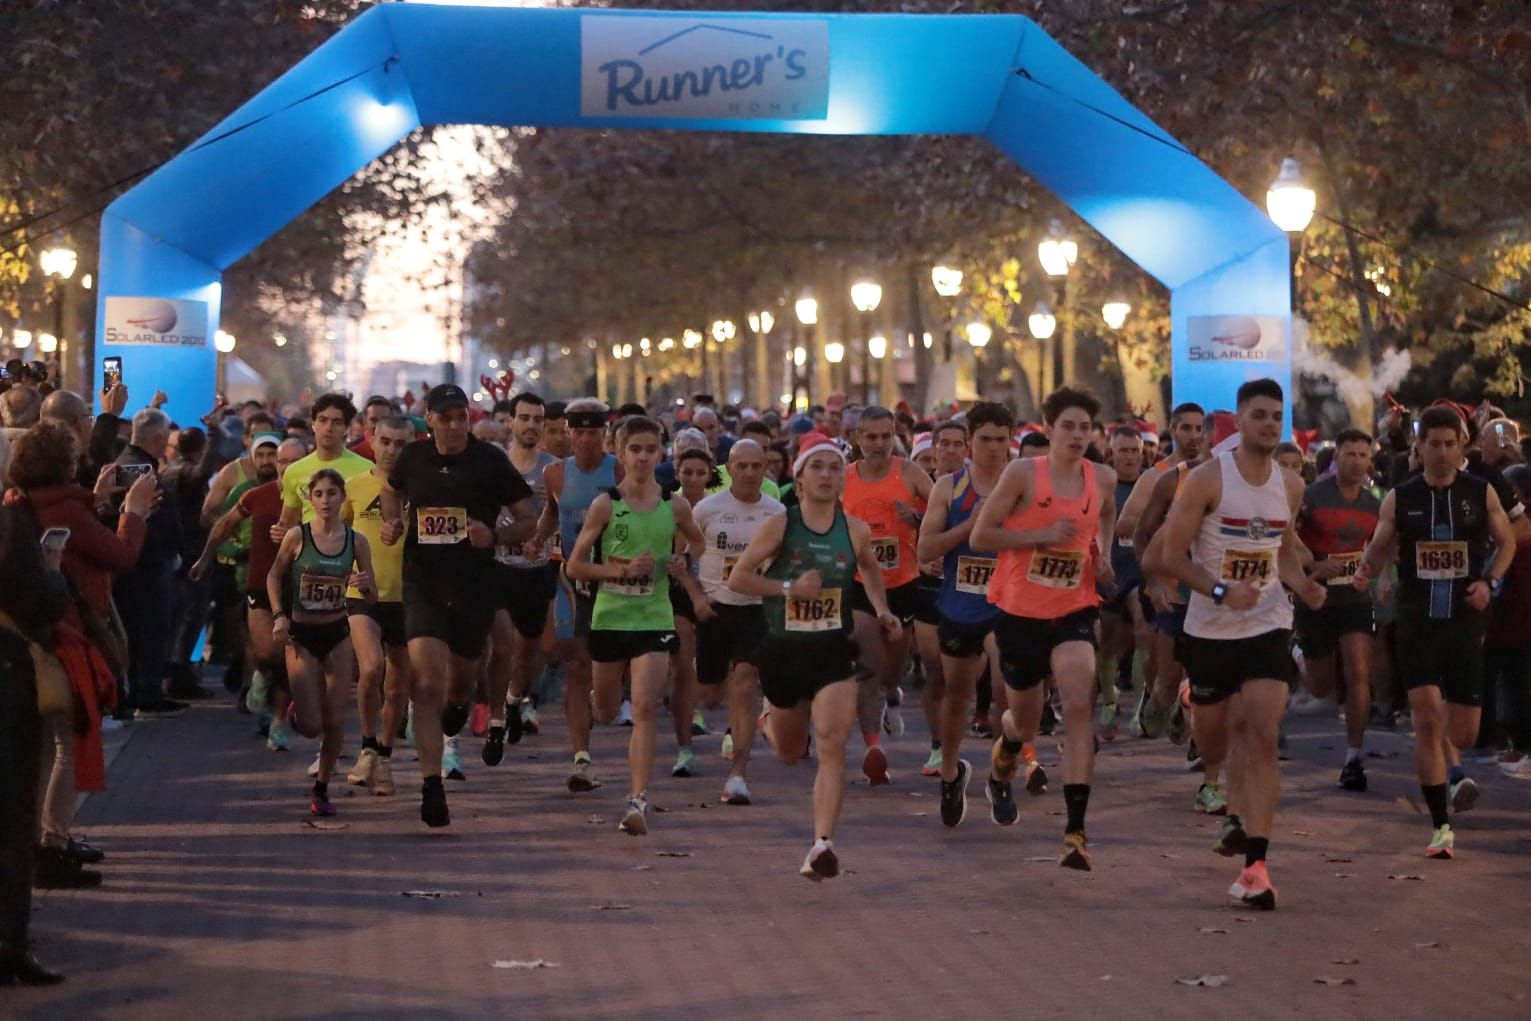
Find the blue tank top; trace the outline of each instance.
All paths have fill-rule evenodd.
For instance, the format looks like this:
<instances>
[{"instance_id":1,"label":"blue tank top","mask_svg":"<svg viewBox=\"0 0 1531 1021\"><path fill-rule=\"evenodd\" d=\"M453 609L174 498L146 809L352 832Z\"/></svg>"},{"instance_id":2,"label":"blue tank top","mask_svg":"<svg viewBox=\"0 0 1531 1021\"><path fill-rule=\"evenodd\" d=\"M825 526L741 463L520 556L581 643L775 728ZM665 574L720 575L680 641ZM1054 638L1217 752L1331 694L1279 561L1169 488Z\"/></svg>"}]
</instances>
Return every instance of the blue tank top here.
<instances>
[{"instance_id":1,"label":"blue tank top","mask_svg":"<svg viewBox=\"0 0 1531 1021\"><path fill-rule=\"evenodd\" d=\"M561 496L558 501L560 540L565 560L569 558L588 511L597 495L615 487L615 456L608 453L593 471L585 472L578 468L574 457L564 458L564 479Z\"/></svg>"},{"instance_id":2,"label":"blue tank top","mask_svg":"<svg viewBox=\"0 0 1531 1021\"><path fill-rule=\"evenodd\" d=\"M979 626L993 622L1000 614L999 608L988 601L987 590L997 562L993 555L976 553L965 540L961 545L949 551L943 559L943 575L937 606L940 616L959 624ZM961 525L976 513L979 495L974 488L969 470L965 467L954 477L952 498L947 513L947 529Z\"/></svg>"}]
</instances>

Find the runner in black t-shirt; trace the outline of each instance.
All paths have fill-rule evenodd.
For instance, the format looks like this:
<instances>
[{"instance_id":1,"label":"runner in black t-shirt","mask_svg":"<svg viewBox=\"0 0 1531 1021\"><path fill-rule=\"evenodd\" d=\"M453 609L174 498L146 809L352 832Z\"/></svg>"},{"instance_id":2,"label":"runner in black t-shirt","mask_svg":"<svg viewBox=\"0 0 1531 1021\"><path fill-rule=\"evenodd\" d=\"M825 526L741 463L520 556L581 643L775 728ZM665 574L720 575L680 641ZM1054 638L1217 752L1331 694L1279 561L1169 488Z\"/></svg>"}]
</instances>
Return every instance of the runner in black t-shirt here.
<instances>
[{"instance_id":1,"label":"runner in black t-shirt","mask_svg":"<svg viewBox=\"0 0 1531 1021\"><path fill-rule=\"evenodd\" d=\"M381 492L384 525L380 537L389 546L405 537L403 572L405 625L414 674L415 734L424 781L421 816L429 827L448 826L449 816L440 776L443 734L455 736L467 721L469 693L496 611L494 544L517 545L531 536L535 526L531 491L502 450L470 436L467 394L453 384L433 387L425 402L432 437L406 446ZM511 520L497 529L501 508L510 508Z\"/></svg>"}]
</instances>

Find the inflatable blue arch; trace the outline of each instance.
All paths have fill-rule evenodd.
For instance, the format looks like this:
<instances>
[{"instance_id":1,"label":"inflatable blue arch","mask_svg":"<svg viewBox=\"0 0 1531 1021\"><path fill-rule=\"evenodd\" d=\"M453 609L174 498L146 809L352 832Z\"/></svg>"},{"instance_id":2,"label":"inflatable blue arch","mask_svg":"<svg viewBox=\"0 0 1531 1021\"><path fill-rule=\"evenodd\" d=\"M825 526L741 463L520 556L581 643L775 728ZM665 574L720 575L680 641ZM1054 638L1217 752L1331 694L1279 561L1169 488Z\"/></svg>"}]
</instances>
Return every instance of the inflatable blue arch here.
<instances>
[{"instance_id":1,"label":"inflatable blue arch","mask_svg":"<svg viewBox=\"0 0 1531 1021\"><path fill-rule=\"evenodd\" d=\"M1174 399L1228 407L1238 382L1263 376L1290 380L1289 240L1261 211L1026 18L1017 16L658 13L601 9L542 9L386 4L368 10L200 139L110 205L102 218L98 342L99 353L122 356L126 379L168 393L171 413L185 418L209 406L214 383L221 272L420 125L471 124L857 135L966 134L987 138L1171 292Z\"/></svg>"}]
</instances>

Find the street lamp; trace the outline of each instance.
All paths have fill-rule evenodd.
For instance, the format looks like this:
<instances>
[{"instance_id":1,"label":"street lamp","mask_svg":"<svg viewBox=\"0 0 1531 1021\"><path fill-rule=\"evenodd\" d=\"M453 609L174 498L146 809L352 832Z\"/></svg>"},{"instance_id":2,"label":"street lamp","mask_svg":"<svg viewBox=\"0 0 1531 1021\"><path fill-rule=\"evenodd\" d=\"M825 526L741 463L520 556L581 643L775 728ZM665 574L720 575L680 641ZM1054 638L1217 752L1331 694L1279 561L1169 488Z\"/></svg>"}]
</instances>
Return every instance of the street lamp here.
<instances>
[{"instance_id":1,"label":"street lamp","mask_svg":"<svg viewBox=\"0 0 1531 1021\"><path fill-rule=\"evenodd\" d=\"M797 319L804 329L804 349L808 359L816 358L815 327L818 321L818 304L810 289L805 289L795 303L794 308ZM810 362L802 376L804 394L809 404L812 400L812 380L817 367ZM800 368L805 363L799 363Z\"/></svg>"},{"instance_id":2,"label":"street lamp","mask_svg":"<svg viewBox=\"0 0 1531 1021\"><path fill-rule=\"evenodd\" d=\"M1289 156L1283 160L1279 173L1268 189L1266 198L1268 214L1278 227L1288 233L1299 233L1305 230L1311 221L1316 207L1316 194L1304 178L1298 159Z\"/></svg>"},{"instance_id":3,"label":"street lamp","mask_svg":"<svg viewBox=\"0 0 1531 1021\"><path fill-rule=\"evenodd\" d=\"M956 297L960 292L964 277L964 273L959 269L943 265L937 265L931 269L932 284L938 295L944 298Z\"/></svg>"},{"instance_id":4,"label":"street lamp","mask_svg":"<svg viewBox=\"0 0 1531 1021\"><path fill-rule=\"evenodd\" d=\"M236 346L236 338L232 334L220 329L215 334L215 347L218 352L224 354L232 353Z\"/></svg>"},{"instance_id":5,"label":"street lamp","mask_svg":"<svg viewBox=\"0 0 1531 1021\"><path fill-rule=\"evenodd\" d=\"M41 267L46 275L66 280L72 277L77 267L78 260L77 253L71 249L63 246L43 250L40 254L40 261Z\"/></svg>"},{"instance_id":6,"label":"street lamp","mask_svg":"<svg viewBox=\"0 0 1531 1021\"><path fill-rule=\"evenodd\" d=\"M1050 225L1048 237L1038 245L1038 256L1044 270L1050 277L1062 277L1067 276L1072 265L1076 262L1078 254L1078 246L1076 242L1066 237L1061 222L1054 219Z\"/></svg>"},{"instance_id":7,"label":"street lamp","mask_svg":"<svg viewBox=\"0 0 1531 1021\"><path fill-rule=\"evenodd\" d=\"M1102 305L1102 318L1112 330L1120 330L1131 311L1131 304L1120 298L1115 298Z\"/></svg>"},{"instance_id":8,"label":"street lamp","mask_svg":"<svg viewBox=\"0 0 1531 1021\"><path fill-rule=\"evenodd\" d=\"M646 357L651 353L652 346L650 338L645 337L640 339L639 348L641 355Z\"/></svg>"},{"instance_id":9,"label":"street lamp","mask_svg":"<svg viewBox=\"0 0 1531 1021\"><path fill-rule=\"evenodd\" d=\"M870 316L880 305L883 291L881 286L874 282L863 280L853 284L851 288L851 299L855 308L864 315L863 328L863 339L861 365L863 404L871 404L870 357L870 337L871 323Z\"/></svg>"},{"instance_id":10,"label":"street lamp","mask_svg":"<svg viewBox=\"0 0 1531 1021\"><path fill-rule=\"evenodd\" d=\"M19 350L24 350L31 345L33 338L31 331L21 329L17 329L12 332L12 346Z\"/></svg>"},{"instance_id":11,"label":"street lamp","mask_svg":"<svg viewBox=\"0 0 1531 1021\"><path fill-rule=\"evenodd\" d=\"M56 342L67 337L65 326L65 311L67 300L67 282L74 274L78 265L78 254L71 248L62 245L42 250L39 254L39 261L44 274L54 280L54 335ZM63 374L56 360L55 379L60 386L64 383ZM90 372L87 361L86 373Z\"/></svg>"},{"instance_id":12,"label":"street lamp","mask_svg":"<svg viewBox=\"0 0 1531 1021\"><path fill-rule=\"evenodd\" d=\"M701 344L703 339L700 332L692 329L687 329L683 331L682 343L685 349L690 350L694 350Z\"/></svg>"},{"instance_id":13,"label":"street lamp","mask_svg":"<svg viewBox=\"0 0 1531 1021\"><path fill-rule=\"evenodd\" d=\"M757 334L769 334L774 327L775 319L769 311L764 310L758 313L750 313L748 320L750 329Z\"/></svg>"},{"instance_id":14,"label":"street lamp","mask_svg":"<svg viewBox=\"0 0 1531 1021\"><path fill-rule=\"evenodd\" d=\"M795 311L800 323L805 326L815 326L818 321L818 303L809 290L805 290L802 295L795 303Z\"/></svg>"},{"instance_id":15,"label":"street lamp","mask_svg":"<svg viewBox=\"0 0 1531 1021\"><path fill-rule=\"evenodd\" d=\"M214 345L217 353L216 362L216 386L218 394L224 393L227 388L227 356L234 351L236 344L236 339L234 335L221 329L215 332ZM327 373L327 379L333 382L338 375L333 370Z\"/></svg>"},{"instance_id":16,"label":"street lamp","mask_svg":"<svg viewBox=\"0 0 1531 1021\"><path fill-rule=\"evenodd\" d=\"M733 339L736 335L736 326L731 320L719 320L713 322L711 326L712 337L721 344Z\"/></svg>"},{"instance_id":17,"label":"street lamp","mask_svg":"<svg viewBox=\"0 0 1531 1021\"><path fill-rule=\"evenodd\" d=\"M56 353L58 345L58 339L56 335L49 333L40 333L37 338L40 353L47 354L52 354Z\"/></svg>"},{"instance_id":18,"label":"street lamp","mask_svg":"<svg viewBox=\"0 0 1531 1021\"><path fill-rule=\"evenodd\" d=\"M868 341L868 349L872 358L880 360L886 357L888 347L888 343L885 336L879 334L871 337Z\"/></svg>"},{"instance_id":19,"label":"street lamp","mask_svg":"<svg viewBox=\"0 0 1531 1021\"><path fill-rule=\"evenodd\" d=\"M1048 305L1044 302L1038 302L1028 320L1028 328L1034 338L1043 341L1050 339L1054 334L1056 327L1056 319Z\"/></svg>"},{"instance_id":20,"label":"street lamp","mask_svg":"<svg viewBox=\"0 0 1531 1021\"><path fill-rule=\"evenodd\" d=\"M826 360L831 364L837 365L841 363L845 354L845 349L842 343L835 341L831 341L825 345L824 351Z\"/></svg>"},{"instance_id":21,"label":"street lamp","mask_svg":"<svg viewBox=\"0 0 1531 1021\"><path fill-rule=\"evenodd\" d=\"M992 337L992 329L988 324L981 321L975 321L968 324L965 329L968 341L973 348L982 349L987 345Z\"/></svg>"},{"instance_id":22,"label":"street lamp","mask_svg":"<svg viewBox=\"0 0 1531 1021\"><path fill-rule=\"evenodd\" d=\"M800 368L806 365L807 359L807 349L801 346L798 346L793 349L792 356L792 360L795 367Z\"/></svg>"},{"instance_id":23,"label":"street lamp","mask_svg":"<svg viewBox=\"0 0 1531 1021\"><path fill-rule=\"evenodd\" d=\"M667 352L671 350L675 347L675 340L670 337L661 338L657 346L660 352Z\"/></svg>"}]
</instances>

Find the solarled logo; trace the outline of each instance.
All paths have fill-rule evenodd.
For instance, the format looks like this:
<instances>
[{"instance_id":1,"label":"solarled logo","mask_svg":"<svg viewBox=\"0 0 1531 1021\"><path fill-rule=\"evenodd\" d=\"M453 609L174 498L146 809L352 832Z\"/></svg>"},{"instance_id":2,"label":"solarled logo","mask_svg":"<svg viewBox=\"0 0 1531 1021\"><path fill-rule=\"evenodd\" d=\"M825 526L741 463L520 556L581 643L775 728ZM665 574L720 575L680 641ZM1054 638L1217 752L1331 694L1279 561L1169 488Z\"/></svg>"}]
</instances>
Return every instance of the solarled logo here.
<instances>
[{"instance_id":1,"label":"solarled logo","mask_svg":"<svg viewBox=\"0 0 1531 1021\"><path fill-rule=\"evenodd\" d=\"M828 115L828 22L823 19L694 19L654 16L587 15L581 19L581 113L586 117L720 119L823 120Z\"/></svg>"},{"instance_id":2,"label":"solarled logo","mask_svg":"<svg viewBox=\"0 0 1531 1021\"><path fill-rule=\"evenodd\" d=\"M105 342L109 344L174 347L207 347L208 310L205 302L144 297L107 297L105 304Z\"/></svg>"},{"instance_id":3,"label":"solarled logo","mask_svg":"<svg viewBox=\"0 0 1531 1021\"><path fill-rule=\"evenodd\" d=\"M1264 316L1201 316L1188 319L1188 355L1191 362L1267 362L1284 360L1286 353L1284 341L1285 323L1280 317Z\"/></svg>"}]
</instances>

